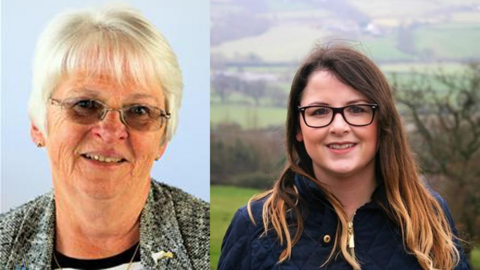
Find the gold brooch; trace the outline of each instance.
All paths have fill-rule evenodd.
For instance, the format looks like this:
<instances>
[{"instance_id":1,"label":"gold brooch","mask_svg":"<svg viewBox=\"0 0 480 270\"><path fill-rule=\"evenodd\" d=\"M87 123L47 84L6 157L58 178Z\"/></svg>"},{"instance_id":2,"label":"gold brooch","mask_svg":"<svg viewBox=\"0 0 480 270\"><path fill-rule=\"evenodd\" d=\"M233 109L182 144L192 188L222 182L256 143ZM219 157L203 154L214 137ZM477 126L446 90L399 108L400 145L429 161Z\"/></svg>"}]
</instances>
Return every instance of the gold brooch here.
<instances>
[{"instance_id":1,"label":"gold brooch","mask_svg":"<svg viewBox=\"0 0 480 270\"><path fill-rule=\"evenodd\" d=\"M154 260L156 262L161 259L168 258L173 258L174 256L175 255L171 252L169 251L167 252L163 251L159 251L161 252L153 253L152 252L152 257Z\"/></svg>"}]
</instances>

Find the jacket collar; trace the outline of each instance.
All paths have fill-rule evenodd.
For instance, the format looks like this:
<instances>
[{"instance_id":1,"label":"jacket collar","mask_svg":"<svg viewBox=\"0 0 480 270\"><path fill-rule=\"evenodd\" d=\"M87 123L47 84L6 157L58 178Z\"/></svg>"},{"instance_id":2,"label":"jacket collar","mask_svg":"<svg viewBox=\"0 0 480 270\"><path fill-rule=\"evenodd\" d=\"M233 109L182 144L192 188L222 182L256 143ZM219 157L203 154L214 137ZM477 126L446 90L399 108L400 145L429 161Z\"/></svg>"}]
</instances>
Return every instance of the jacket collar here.
<instances>
[{"instance_id":1,"label":"jacket collar","mask_svg":"<svg viewBox=\"0 0 480 270\"><path fill-rule=\"evenodd\" d=\"M148 198L140 217L140 241L141 263L148 269L178 269L186 266L190 269L192 266L183 242L183 238L177 220L173 201L170 193L154 181L152 181ZM35 211L28 213L25 220L38 220L38 223L22 225L28 227L21 230L25 235L18 235L19 239L31 239L28 246L18 244L13 245L12 256L19 254L25 254L24 258L20 258L12 260L21 263L17 266L24 266L28 269L38 270L50 269L54 245L55 225L55 204L53 192L44 195L44 203L38 207L43 213ZM155 261L152 255L161 251L166 252L171 252L174 254L173 258L166 257ZM38 219L39 213L42 216ZM19 243L23 241L15 241Z\"/></svg>"},{"instance_id":2,"label":"jacket collar","mask_svg":"<svg viewBox=\"0 0 480 270\"><path fill-rule=\"evenodd\" d=\"M326 204L330 206L330 202L326 198L326 194L319 186L309 179L299 174L295 174L295 178L294 181L297 188L300 196L306 203L308 207L312 207L316 208ZM388 201L386 195L385 186L382 181L378 181L378 185L372 195L372 200L368 203L363 206L362 205L362 209L380 209L381 205L388 206Z\"/></svg>"}]
</instances>

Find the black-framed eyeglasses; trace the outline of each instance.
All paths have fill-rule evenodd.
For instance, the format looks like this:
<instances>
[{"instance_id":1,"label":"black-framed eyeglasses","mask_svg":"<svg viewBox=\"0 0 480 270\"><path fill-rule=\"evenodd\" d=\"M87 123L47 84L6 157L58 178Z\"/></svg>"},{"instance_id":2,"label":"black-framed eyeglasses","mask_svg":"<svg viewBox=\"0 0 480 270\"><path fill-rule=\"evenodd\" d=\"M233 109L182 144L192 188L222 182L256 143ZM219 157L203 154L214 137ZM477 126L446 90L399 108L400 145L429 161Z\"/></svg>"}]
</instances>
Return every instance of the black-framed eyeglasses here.
<instances>
[{"instance_id":1,"label":"black-framed eyeglasses","mask_svg":"<svg viewBox=\"0 0 480 270\"><path fill-rule=\"evenodd\" d=\"M152 131L159 130L172 115L166 110L143 104L133 104L117 109L108 108L105 104L100 101L94 99L76 98L61 100L50 98L49 100L50 104L59 106L66 111L68 119L75 123L85 125L90 125L103 120L109 111L119 111L122 123L128 127L140 131Z\"/></svg>"},{"instance_id":2,"label":"black-framed eyeglasses","mask_svg":"<svg viewBox=\"0 0 480 270\"><path fill-rule=\"evenodd\" d=\"M320 128L325 127L332 123L334 118L337 113L341 114L344 120L350 125L359 127L360 126L365 126L370 125L373 121L378 104L355 104L337 108L333 107L320 105L304 106L305 107L298 106L298 110L301 112L304 122L308 126L314 128Z\"/></svg>"}]
</instances>

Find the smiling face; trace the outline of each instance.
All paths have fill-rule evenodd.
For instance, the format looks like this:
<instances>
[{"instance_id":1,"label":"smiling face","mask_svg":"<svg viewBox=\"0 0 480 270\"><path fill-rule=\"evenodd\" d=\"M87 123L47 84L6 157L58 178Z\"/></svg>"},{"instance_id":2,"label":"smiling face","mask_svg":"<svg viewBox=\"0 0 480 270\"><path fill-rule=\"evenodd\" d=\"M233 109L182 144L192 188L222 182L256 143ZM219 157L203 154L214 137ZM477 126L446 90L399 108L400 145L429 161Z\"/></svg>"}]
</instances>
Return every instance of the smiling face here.
<instances>
[{"instance_id":1,"label":"smiling face","mask_svg":"<svg viewBox=\"0 0 480 270\"><path fill-rule=\"evenodd\" d=\"M32 136L35 141L43 141L47 148L51 164L54 184L55 189L89 196L99 199L106 199L146 190L149 186L150 173L154 160L162 155L167 143L161 144L164 134L165 124L160 130L152 131L138 131L127 127L122 123L119 111L109 111L102 120L89 125L75 123L68 117L66 108L60 106L48 105L47 122L48 137L44 138L37 128L32 125ZM161 89L142 87L129 82L118 85L115 81L103 78L90 79L77 75L63 80L53 94L52 98L60 101L77 98L98 100L110 108L117 109L134 104L142 104L164 109L164 97Z\"/></svg>"},{"instance_id":2,"label":"smiling face","mask_svg":"<svg viewBox=\"0 0 480 270\"><path fill-rule=\"evenodd\" d=\"M333 120L328 126L320 128L314 128L308 127L302 119L300 119L300 129L296 136L297 140L303 142L308 154L312 160L314 172L317 179L344 178L352 176L359 173L363 173L367 172L373 175L375 168L375 158L377 147L377 138L378 126L376 118L371 124L367 126L358 127L349 125L343 118L341 114L336 114ZM356 90L344 84L328 71L321 70L311 74L306 87L302 94L300 106L321 105L336 107L342 107L354 104L363 104L372 103L368 98Z\"/></svg>"}]
</instances>

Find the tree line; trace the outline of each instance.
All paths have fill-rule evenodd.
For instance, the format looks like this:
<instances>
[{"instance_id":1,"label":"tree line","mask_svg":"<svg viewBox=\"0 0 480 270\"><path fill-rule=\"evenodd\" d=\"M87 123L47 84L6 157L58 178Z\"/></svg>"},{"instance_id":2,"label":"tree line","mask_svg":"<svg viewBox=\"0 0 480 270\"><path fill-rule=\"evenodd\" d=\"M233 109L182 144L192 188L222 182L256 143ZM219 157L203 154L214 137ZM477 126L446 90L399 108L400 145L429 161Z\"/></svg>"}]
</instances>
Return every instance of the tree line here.
<instances>
[{"instance_id":1,"label":"tree line","mask_svg":"<svg viewBox=\"0 0 480 270\"><path fill-rule=\"evenodd\" d=\"M236 93L248 98L242 100L240 102L255 106L266 105L273 107L278 107L285 108L288 95L285 90L265 79L246 80L238 76L229 75L220 73L211 76L211 83L212 93L218 96L222 104L233 103L229 98Z\"/></svg>"}]
</instances>

